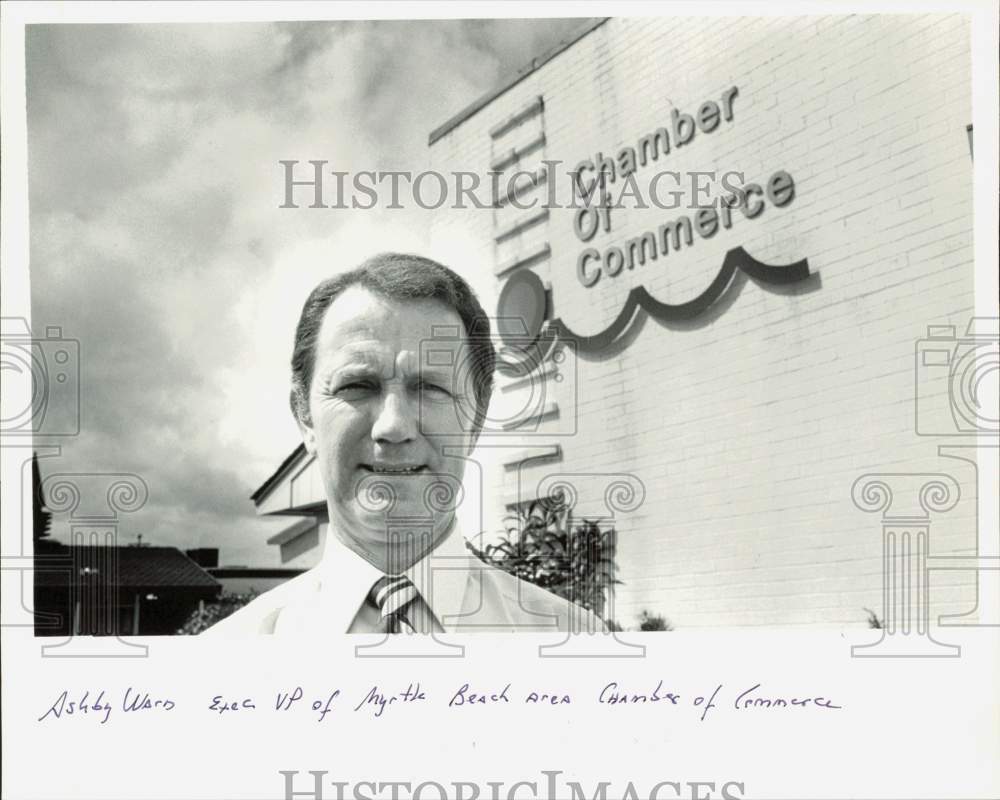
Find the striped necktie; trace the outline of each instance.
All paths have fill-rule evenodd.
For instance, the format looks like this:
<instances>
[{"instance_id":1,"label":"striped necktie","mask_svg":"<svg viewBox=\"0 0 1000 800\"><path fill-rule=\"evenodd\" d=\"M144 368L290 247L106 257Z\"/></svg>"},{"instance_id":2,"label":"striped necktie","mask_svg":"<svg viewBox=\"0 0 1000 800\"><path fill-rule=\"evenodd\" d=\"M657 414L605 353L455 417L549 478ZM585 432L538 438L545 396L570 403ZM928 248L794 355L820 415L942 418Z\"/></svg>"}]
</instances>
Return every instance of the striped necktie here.
<instances>
[{"instance_id":1,"label":"striped necktie","mask_svg":"<svg viewBox=\"0 0 1000 800\"><path fill-rule=\"evenodd\" d=\"M382 576L373 586L367 598L378 609L382 626L382 631L388 633L415 633L414 627L405 614L405 610L418 596L417 590L406 576Z\"/></svg>"}]
</instances>

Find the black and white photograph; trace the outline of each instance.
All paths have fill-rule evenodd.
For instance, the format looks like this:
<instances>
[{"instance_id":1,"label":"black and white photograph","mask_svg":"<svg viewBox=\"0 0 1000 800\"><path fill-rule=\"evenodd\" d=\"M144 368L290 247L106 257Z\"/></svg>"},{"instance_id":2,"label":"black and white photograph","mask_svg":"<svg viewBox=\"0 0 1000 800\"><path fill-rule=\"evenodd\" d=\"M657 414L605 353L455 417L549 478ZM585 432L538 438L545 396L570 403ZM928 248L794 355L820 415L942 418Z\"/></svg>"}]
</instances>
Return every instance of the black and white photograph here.
<instances>
[{"instance_id":1,"label":"black and white photograph","mask_svg":"<svg viewBox=\"0 0 1000 800\"><path fill-rule=\"evenodd\" d=\"M863 8L842 4L510 4L9 3L3 11L3 584L5 798L566 798L999 798L1000 705L995 677L1000 643L1000 309L997 285L997 4L986 2ZM44 776L16 754L51 743L69 751L65 777ZM88 768L110 754L127 764L111 776Z\"/></svg>"}]
</instances>

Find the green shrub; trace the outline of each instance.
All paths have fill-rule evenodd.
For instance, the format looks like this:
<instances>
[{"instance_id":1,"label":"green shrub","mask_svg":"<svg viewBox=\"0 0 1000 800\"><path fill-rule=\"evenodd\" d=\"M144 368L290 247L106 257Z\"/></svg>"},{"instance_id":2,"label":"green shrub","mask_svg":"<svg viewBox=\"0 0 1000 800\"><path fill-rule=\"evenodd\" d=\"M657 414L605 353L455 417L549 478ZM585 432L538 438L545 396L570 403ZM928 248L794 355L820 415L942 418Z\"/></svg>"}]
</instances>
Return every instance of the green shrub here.
<instances>
[{"instance_id":1,"label":"green shrub","mask_svg":"<svg viewBox=\"0 0 1000 800\"><path fill-rule=\"evenodd\" d=\"M884 628L884 623L878 617L875 612L867 608L862 609L867 612L867 619L868 627L874 629L880 629Z\"/></svg>"},{"instance_id":2,"label":"green shrub","mask_svg":"<svg viewBox=\"0 0 1000 800\"><path fill-rule=\"evenodd\" d=\"M206 603L198 609L194 611L177 633L181 635L197 635L246 605L258 595L256 591L251 591L241 594L222 592L216 601L210 603Z\"/></svg>"},{"instance_id":3,"label":"green shrub","mask_svg":"<svg viewBox=\"0 0 1000 800\"><path fill-rule=\"evenodd\" d=\"M483 561L551 592L591 611L603 620L609 598L620 581L616 579L616 532L614 528L602 527L590 519L575 523L572 517L572 509L561 503L536 501L507 518L507 529L497 544L488 544L482 551L469 544L470 549Z\"/></svg>"},{"instance_id":4,"label":"green shrub","mask_svg":"<svg viewBox=\"0 0 1000 800\"><path fill-rule=\"evenodd\" d=\"M640 616L640 631L672 631L673 627L666 618L661 615L654 615L643 609Z\"/></svg>"}]
</instances>

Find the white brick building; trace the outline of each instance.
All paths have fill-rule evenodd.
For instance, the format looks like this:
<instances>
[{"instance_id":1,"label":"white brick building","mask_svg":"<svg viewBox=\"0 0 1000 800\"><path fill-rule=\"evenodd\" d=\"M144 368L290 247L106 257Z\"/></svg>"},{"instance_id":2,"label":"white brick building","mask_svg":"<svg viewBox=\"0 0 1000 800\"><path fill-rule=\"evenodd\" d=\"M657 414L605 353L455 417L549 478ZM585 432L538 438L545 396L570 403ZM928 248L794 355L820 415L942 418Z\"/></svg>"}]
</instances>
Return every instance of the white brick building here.
<instances>
[{"instance_id":1,"label":"white brick building","mask_svg":"<svg viewBox=\"0 0 1000 800\"><path fill-rule=\"evenodd\" d=\"M430 170L477 173L525 171L519 208L442 208L435 217L433 255L467 276L493 314L500 292L513 276L531 270L549 287L548 317L580 336L595 336L613 324L636 286L661 303L678 306L706 291L735 247L776 268L807 260L810 278L780 286L736 275L720 298L687 318L661 321L641 309L607 347L565 347L561 363L546 362L544 384L499 378L490 417L507 421L484 436L468 478L483 485L482 530L499 532L506 509L567 481L577 487L579 516L613 515L619 536L616 620L630 628L642 610L664 615L678 628L767 625L864 625L866 606L882 614L882 522L879 514L865 513L852 502L852 484L864 473L946 473L963 493L953 510L930 516L931 556L975 554L975 466L937 453L949 438L917 435L914 383L947 392L915 363L915 349L930 325L955 327L961 338L973 312L970 30L963 16L880 16L612 19L593 25L430 134ZM600 154L614 159L664 127L670 150L637 165L633 174L649 208L626 199L586 242L573 230L576 210L547 203L553 186L561 206L569 199L569 171ZM691 210L691 172L740 173L739 185L760 187L727 221ZM931 617L966 614L976 608L976 572L931 572ZM627 242L686 216L693 234L630 266ZM650 206L649 180L667 169L681 175L682 208ZM618 481L639 488L642 503L606 505L605 489ZM779 183L767 182L783 171L794 181L794 195ZM609 187L616 199L628 180L619 175ZM692 118L677 130L672 111ZM661 197L678 186L662 182Z\"/></svg>"},{"instance_id":2,"label":"white brick building","mask_svg":"<svg viewBox=\"0 0 1000 800\"><path fill-rule=\"evenodd\" d=\"M656 299L675 305L694 298L711 283L729 249L741 246L762 262L782 266L805 258L814 277L803 286L768 287L749 280L685 325L634 319L617 347L569 359L559 370L565 380L546 383L546 398L559 406L522 444L560 449L557 456L504 469L511 452L480 450L482 462L491 464L486 520L499 519L520 475L524 500L552 473L629 473L646 487L643 505L618 517L620 578L615 615L628 627L643 608L664 615L679 627L861 623L865 607L881 611L882 542L880 517L860 511L851 500L851 484L864 472L943 472L954 476L964 491L959 506L932 519L932 554L974 552L975 475L971 464L937 456L938 439L916 435L914 423L915 344L931 325L953 325L963 334L973 310L970 52L968 21L960 16L887 16L612 19L596 25L430 135L431 168L441 171L538 170L545 160L562 162L556 182L560 199L568 196L565 173L599 153L610 157L661 127L671 128L671 111L695 115L702 104L737 86L730 117L635 170L636 184L644 189L657 171L738 171L761 186L780 169L794 178L795 198L780 209L769 202L754 220L733 211L732 227L705 238L585 287L578 274L578 256L587 246L602 252L693 210L628 207L611 211L611 226L584 243L574 232L574 209L547 206L544 182L521 197L536 209L441 211L434 233L443 253L450 237L480 245L456 268L493 274L492 304L510 275L529 268L551 286L551 314L579 334L596 334L614 321L632 287L645 286ZM932 613L965 613L976 606L974 572L932 573ZM601 513L604 498L593 479L577 478L584 512ZM504 238L520 219L533 225ZM496 403L510 402L501 382Z\"/></svg>"}]
</instances>

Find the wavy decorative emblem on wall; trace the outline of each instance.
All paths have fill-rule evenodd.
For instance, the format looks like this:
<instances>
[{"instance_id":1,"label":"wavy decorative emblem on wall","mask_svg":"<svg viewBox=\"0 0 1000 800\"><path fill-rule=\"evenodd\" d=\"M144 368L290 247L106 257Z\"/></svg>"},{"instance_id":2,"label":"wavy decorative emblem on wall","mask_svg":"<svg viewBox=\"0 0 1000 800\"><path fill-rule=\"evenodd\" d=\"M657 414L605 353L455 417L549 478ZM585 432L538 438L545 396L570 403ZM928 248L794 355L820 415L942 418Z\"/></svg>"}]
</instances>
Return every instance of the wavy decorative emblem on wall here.
<instances>
[{"instance_id":1,"label":"wavy decorative emblem on wall","mask_svg":"<svg viewBox=\"0 0 1000 800\"><path fill-rule=\"evenodd\" d=\"M811 275L807 258L785 266L770 265L756 259L740 246L727 251L717 276L700 295L684 303L668 304L655 299L643 285L631 289L621 310L613 322L598 334L586 335L575 332L561 318L549 319L552 307L551 299L540 278L529 269L518 270L505 284L498 302L498 331L505 346L501 348L500 370L509 374L524 372L526 360L534 365L540 364L557 340L571 342L579 352L598 353L611 345L628 329L637 309L641 309L654 319L663 323L691 320L704 313L724 295L738 271L763 284L788 285L806 280Z\"/></svg>"}]
</instances>

